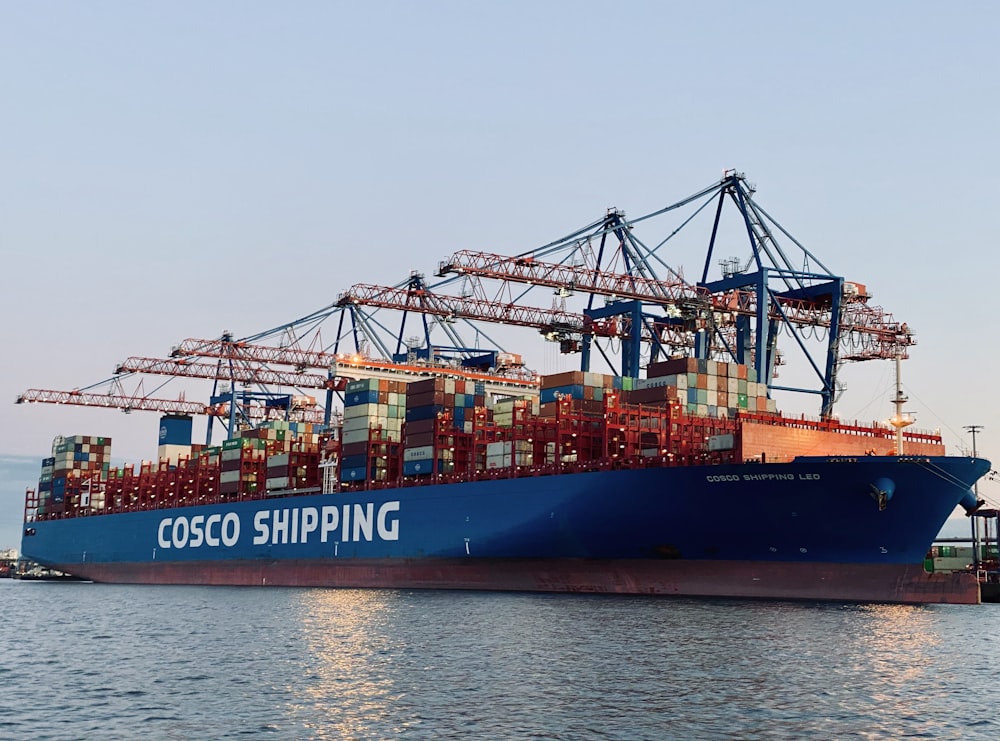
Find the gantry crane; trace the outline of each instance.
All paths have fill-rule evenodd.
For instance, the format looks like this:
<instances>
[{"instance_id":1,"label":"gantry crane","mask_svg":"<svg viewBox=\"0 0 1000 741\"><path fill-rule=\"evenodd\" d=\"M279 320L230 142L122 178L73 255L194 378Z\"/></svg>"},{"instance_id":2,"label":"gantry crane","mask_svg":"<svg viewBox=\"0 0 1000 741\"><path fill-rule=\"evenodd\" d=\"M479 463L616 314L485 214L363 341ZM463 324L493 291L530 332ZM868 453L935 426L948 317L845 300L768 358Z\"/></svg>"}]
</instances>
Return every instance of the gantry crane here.
<instances>
[{"instance_id":1,"label":"gantry crane","mask_svg":"<svg viewBox=\"0 0 1000 741\"><path fill-rule=\"evenodd\" d=\"M212 339L187 338L172 349L171 355L176 358L199 356L233 360L242 363L256 363L274 365L290 365L298 369L319 368L328 369L332 390L342 391L349 380L369 378L397 378L416 375L464 378L485 383L487 387L506 392L537 389L538 381L534 374L521 377L502 378L457 367L427 363L408 365L395 362L370 358L358 353L335 353L291 347L275 347L233 339L229 333L224 333L220 338Z\"/></svg>"},{"instance_id":2,"label":"gantry crane","mask_svg":"<svg viewBox=\"0 0 1000 741\"><path fill-rule=\"evenodd\" d=\"M37 389L30 389L17 396L16 403L46 403L115 409L128 413L135 411L152 411L164 414L189 416L206 415L210 417L222 417L231 414L229 403L208 404L180 399L164 399L120 393L101 394L78 390L64 391ZM283 411L262 406L249 407L248 418L260 420L282 415ZM302 420L319 424L323 422L323 410L301 410L299 413Z\"/></svg>"},{"instance_id":3,"label":"gantry crane","mask_svg":"<svg viewBox=\"0 0 1000 741\"><path fill-rule=\"evenodd\" d=\"M639 375L641 345L651 345L651 354L692 349L695 357L728 359L754 366L758 378L773 389L812 391L774 386L778 329L784 326L809 360L819 380L823 416L832 415L837 369L843 361L903 357L915 341L909 328L870 302L864 287L833 274L757 205L743 174L728 171L719 182L687 198L639 218L628 219L622 211L610 208L601 219L545 246L511 257L468 250L458 251L438 266L439 283L427 286L418 272L396 287L357 284L327 307L275 328L237 340L229 332L212 340L187 339L171 350L171 360L131 359L118 370L250 383L267 383L326 390L328 415L335 394L351 378L394 373L403 343L403 326L397 334L395 353L378 335L384 329L363 307L391 309L421 315L428 354L431 346L429 316L454 342L453 350L468 350L451 325L451 320L486 321L535 328L581 352L581 369L589 369L591 347L599 337L622 339L622 374ZM715 205L705 265L698 281L690 282L659 255L694 218ZM724 204L735 203L740 229L750 243L750 259L724 261L720 278L710 278L710 265L723 240L720 222ZM646 221L691 205L696 211L653 248L641 243L635 232ZM561 299L575 295L587 298L583 311L566 311L564 302L548 310L524 305L520 298L539 285L554 290ZM523 287L520 296L490 297L482 282L491 279ZM340 316L332 351L320 341L320 327L335 314ZM826 361L816 361L808 349L808 333L825 334ZM463 282L462 297L446 296L437 289L452 282ZM800 250L793 261L777 242L779 233ZM427 363L420 367L428 373L456 373L458 369ZM355 353L340 353L340 340L353 335ZM385 362L358 351L369 344L379 348ZM199 357L217 359L218 365L192 362ZM308 369L323 369L325 376L304 373ZM275 371L272 366L290 366L293 371ZM595 297L605 297L604 306L596 306Z\"/></svg>"},{"instance_id":4,"label":"gantry crane","mask_svg":"<svg viewBox=\"0 0 1000 741\"><path fill-rule=\"evenodd\" d=\"M496 323L535 329L549 340L565 342L584 336L621 339L626 349L639 342L653 343L666 353L666 348L690 347L690 336L681 326L665 322L662 317L651 317L645 314L634 314L622 320L616 316L606 317L595 316L598 312L582 313L570 312L560 308L549 309L470 296L448 296L433 291L424 284L422 274L413 274L408 287L358 284L341 293L337 304L343 307L360 305L435 316L451 321L458 319Z\"/></svg>"},{"instance_id":5,"label":"gantry crane","mask_svg":"<svg viewBox=\"0 0 1000 741\"><path fill-rule=\"evenodd\" d=\"M595 318L635 312L644 304L666 309L666 319L699 324L694 334L695 356L705 358L715 355L755 366L758 377L772 388L794 391L810 391L773 385L778 357L776 338L780 326L787 327L819 377L823 417L832 415L837 370L841 361L904 357L915 340L907 325L895 322L891 315L870 303L865 288L834 274L766 214L752 199L753 191L742 174L729 171L718 184L652 214L629 220L618 209L610 209L602 220L548 245L513 257L463 250L439 264L438 275L475 280L492 279L591 294L586 314ZM702 278L692 285L658 256L657 251L678 234L680 227L650 250L633 234L636 224L705 198L696 214L714 202L716 206ZM745 263L727 261L721 279L709 280L709 268L719 240L721 211L728 200L736 205L753 254ZM802 333L818 329L826 332L826 359L821 368L809 352ZM781 249L770 222L801 251L801 266ZM615 298L610 308L594 310L592 300L595 295ZM585 334L582 367L587 368L589 338ZM656 275L656 265L667 269L668 277L662 281ZM639 366L636 344L630 366L634 370ZM543 258L561 253L565 256L557 263Z\"/></svg>"},{"instance_id":6,"label":"gantry crane","mask_svg":"<svg viewBox=\"0 0 1000 741\"><path fill-rule=\"evenodd\" d=\"M131 357L118 364L115 374L136 373L226 381L234 383L304 389L328 389L337 387L336 379L315 374L279 371L257 365L253 366L244 363L229 365L202 363L193 362L185 358L154 359L156 358Z\"/></svg>"}]
</instances>

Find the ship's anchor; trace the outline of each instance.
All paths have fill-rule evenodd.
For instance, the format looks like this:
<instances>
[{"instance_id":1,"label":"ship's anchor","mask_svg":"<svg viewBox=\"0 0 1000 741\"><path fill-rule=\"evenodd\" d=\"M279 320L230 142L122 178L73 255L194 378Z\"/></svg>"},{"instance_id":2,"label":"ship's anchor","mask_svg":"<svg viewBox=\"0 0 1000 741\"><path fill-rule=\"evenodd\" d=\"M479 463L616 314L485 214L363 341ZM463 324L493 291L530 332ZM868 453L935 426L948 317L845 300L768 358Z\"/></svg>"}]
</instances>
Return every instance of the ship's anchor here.
<instances>
[{"instance_id":1,"label":"ship's anchor","mask_svg":"<svg viewBox=\"0 0 1000 741\"><path fill-rule=\"evenodd\" d=\"M885 478L880 478L870 485L870 494L878 506L879 511L884 511L887 507L889 501L892 497L896 486L892 480Z\"/></svg>"}]
</instances>

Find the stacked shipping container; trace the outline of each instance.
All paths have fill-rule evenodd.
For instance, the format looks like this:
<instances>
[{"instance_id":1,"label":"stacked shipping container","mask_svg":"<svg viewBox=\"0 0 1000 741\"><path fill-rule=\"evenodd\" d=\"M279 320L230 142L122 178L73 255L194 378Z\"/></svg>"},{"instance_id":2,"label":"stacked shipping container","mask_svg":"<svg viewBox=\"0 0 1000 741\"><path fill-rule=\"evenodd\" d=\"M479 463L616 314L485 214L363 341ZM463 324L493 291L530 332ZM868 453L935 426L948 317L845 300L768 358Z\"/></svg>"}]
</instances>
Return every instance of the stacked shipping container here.
<instances>
[{"instance_id":1,"label":"stacked shipping container","mask_svg":"<svg viewBox=\"0 0 1000 741\"><path fill-rule=\"evenodd\" d=\"M101 509L105 504L98 483L106 477L110 468L110 454L111 438L77 435L68 437L55 437L52 447L52 456L42 461L38 493L39 511L43 513L59 514L70 508Z\"/></svg>"},{"instance_id":2,"label":"stacked shipping container","mask_svg":"<svg viewBox=\"0 0 1000 741\"><path fill-rule=\"evenodd\" d=\"M346 385L344 399L344 418L341 436L340 481L344 482L365 481L385 481L398 475L395 464L402 438L406 409L407 384L401 381L382 379L364 379L350 382Z\"/></svg>"},{"instance_id":3,"label":"stacked shipping container","mask_svg":"<svg viewBox=\"0 0 1000 741\"><path fill-rule=\"evenodd\" d=\"M669 396L683 404L686 414L702 417L732 418L741 412L760 413L777 413L776 402L768 397L767 384L757 383L755 370L745 365L690 358L679 358L648 364L646 379L637 379L631 399L635 404L654 400L658 394Z\"/></svg>"},{"instance_id":4,"label":"stacked shipping container","mask_svg":"<svg viewBox=\"0 0 1000 741\"><path fill-rule=\"evenodd\" d=\"M411 382L406 391L406 420L402 471L404 476L424 476L429 474L480 470L483 466L486 451L476 451L475 430L489 419L484 385L470 380L437 377Z\"/></svg>"},{"instance_id":5,"label":"stacked shipping container","mask_svg":"<svg viewBox=\"0 0 1000 741\"><path fill-rule=\"evenodd\" d=\"M320 435L318 429L306 423L268 422L216 447L191 446L191 457L141 464L138 474L132 466L109 470L110 439L79 436L55 439L52 457L44 460L37 495L37 515L54 517L273 496L320 490L324 492L503 476L538 475L615 466L686 465L752 460L785 461L797 454L856 454L880 450L890 433L876 427L848 427L832 420L816 423L779 417L765 387L746 366L685 358L651 364L644 380L573 371L542 377L538 395L489 401L482 384L467 379L427 378L411 382L377 379L355 381L346 385L343 427ZM943 454L939 436L907 431L907 451L917 454Z\"/></svg>"},{"instance_id":6,"label":"stacked shipping container","mask_svg":"<svg viewBox=\"0 0 1000 741\"><path fill-rule=\"evenodd\" d=\"M240 438L254 440L258 449L263 448L265 457L264 485L268 493L314 488L320 485L318 467L320 456L319 452L320 436L312 422L268 421L259 426L240 433Z\"/></svg>"}]
</instances>

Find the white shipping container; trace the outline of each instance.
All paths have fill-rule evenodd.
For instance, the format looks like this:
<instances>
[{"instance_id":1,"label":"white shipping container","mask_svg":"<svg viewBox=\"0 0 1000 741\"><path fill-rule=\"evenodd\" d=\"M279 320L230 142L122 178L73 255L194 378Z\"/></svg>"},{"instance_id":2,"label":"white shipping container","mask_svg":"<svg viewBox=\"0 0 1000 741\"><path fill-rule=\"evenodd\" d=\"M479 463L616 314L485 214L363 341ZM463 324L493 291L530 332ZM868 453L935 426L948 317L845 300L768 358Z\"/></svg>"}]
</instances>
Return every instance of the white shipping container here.
<instances>
[{"instance_id":1,"label":"white shipping container","mask_svg":"<svg viewBox=\"0 0 1000 741\"><path fill-rule=\"evenodd\" d=\"M360 417L368 418L378 416L378 404L358 404L360 405L349 406L344 408L344 420Z\"/></svg>"},{"instance_id":2,"label":"white shipping container","mask_svg":"<svg viewBox=\"0 0 1000 741\"><path fill-rule=\"evenodd\" d=\"M271 490L284 489L290 487L289 477L286 476L282 477L274 477L266 479L266 489Z\"/></svg>"},{"instance_id":3,"label":"white shipping container","mask_svg":"<svg viewBox=\"0 0 1000 741\"><path fill-rule=\"evenodd\" d=\"M367 442L369 438L369 428L364 428L366 429L344 431L342 439L342 443L345 445L360 442Z\"/></svg>"},{"instance_id":4,"label":"white shipping container","mask_svg":"<svg viewBox=\"0 0 1000 741\"><path fill-rule=\"evenodd\" d=\"M267 467L276 467L287 466L289 463L289 453L279 453L281 454L272 455L267 458Z\"/></svg>"},{"instance_id":5,"label":"white shipping container","mask_svg":"<svg viewBox=\"0 0 1000 741\"><path fill-rule=\"evenodd\" d=\"M634 380L633 388L637 390L661 387L670 385L667 377L656 377L652 378L638 378Z\"/></svg>"},{"instance_id":6,"label":"white shipping container","mask_svg":"<svg viewBox=\"0 0 1000 741\"><path fill-rule=\"evenodd\" d=\"M447 378L444 382L444 394L454 394L456 391L456 383L455 379Z\"/></svg>"},{"instance_id":7,"label":"white shipping container","mask_svg":"<svg viewBox=\"0 0 1000 741\"><path fill-rule=\"evenodd\" d=\"M512 413L516 403L520 401L525 401L529 399L526 397L507 397L509 398L497 399L493 407L496 412L507 413ZM537 398L532 400L533 405L538 403Z\"/></svg>"},{"instance_id":8,"label":"white shipping container","mask_svg":"<svg viewBox=\"0 0 1000 741\"><path fill-rule=\"evenodd\" d=\"M508 455L512 452L512 441L497 441L487 443L487 456Z\"/></svg>"},{"instance_id":9,"label":"white shipping container","mask_svg":"<svg viewBox=\"0 0 1000 741\"><path fill-rule=\"evenodd\" d=\"M179 459L183 457L191 458L191 445L160 445L158 448L158 460L162 461L166 460L175 465L178 463Z\"/></svg>"},{"instance_id":10,"label":"white shipping container","mask_svg":"<svg viewBox=\"0 0 1000 741\"><path fill-rule=\"evenodd\" d=\"M734 447L734 436L731 434L723 434L719 435L710 436L708 440L708 451L717 451L732 450Z\"/></svg>"},{"instance_id":11,"label":"white shipping container","mask_svg":"<svg viewBox=\"0 0 1000 741\"><path fill-rule=\"evenodd\" d=\"M233 471L222 471L220 474L220 483L229 483L236 482L240 481L241 471L237 470Z\"/></svg>"},{"instance_id":12,"label":"white shipping container","mask_svg":"<svg viewBox=\"0 0 1000 741\"><path fill-rule=\"evenodd\" d=\"M404 462L407 462L419 460L431 460L434 456L434 445L424 446L419 447L405 448L403 452L403 458Z\"/></svg>"},{"instance_id":13,"label":"white shipping container","mask_svg":"<svg viewBox=\"0 0 1000 741\"><path fill-rule=\"evenodd\" d=\"M718 390L718 377L714 375L708 375L707 380L707 384L706 386L709 391L714 391Z\"/></svg>"},{"instance_id":14,"label":"white shipping container","mask_svg":"<svg viewBox=\"0 0 1000 741\"><path fill-rule=\"evenodd\" d=\"M366 416L359 416L355 417L344 417L343 428L346 431L362 429L366 429L370 427L374 418Z\"/></svg>"}]
</instances>

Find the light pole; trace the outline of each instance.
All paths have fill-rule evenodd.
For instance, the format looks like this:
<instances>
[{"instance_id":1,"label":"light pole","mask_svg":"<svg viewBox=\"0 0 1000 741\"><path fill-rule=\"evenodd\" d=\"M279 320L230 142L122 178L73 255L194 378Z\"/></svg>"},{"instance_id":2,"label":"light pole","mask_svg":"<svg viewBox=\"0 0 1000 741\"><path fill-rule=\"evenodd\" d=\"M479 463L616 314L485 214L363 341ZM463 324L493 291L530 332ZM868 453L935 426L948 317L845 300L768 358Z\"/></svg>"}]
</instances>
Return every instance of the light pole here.
<instances>
[{"instance_id":1,"label":"light pole","mask_svg":"<svg viewBox=\"0 0 1000 741\"><path fill-rule=\"evenodd\" d=\"M977 570L979 563L979 535L976 515L974 512L971 516L972 532L973 562L973 568ZM963 428L972 434L972 453L974 458L977 457L976 438L977 433L985 428L981 425L968 425ZM979 501L978 490L978 479L974 484L974 491L977 502Z\"/></svg>"}]
</instances>

